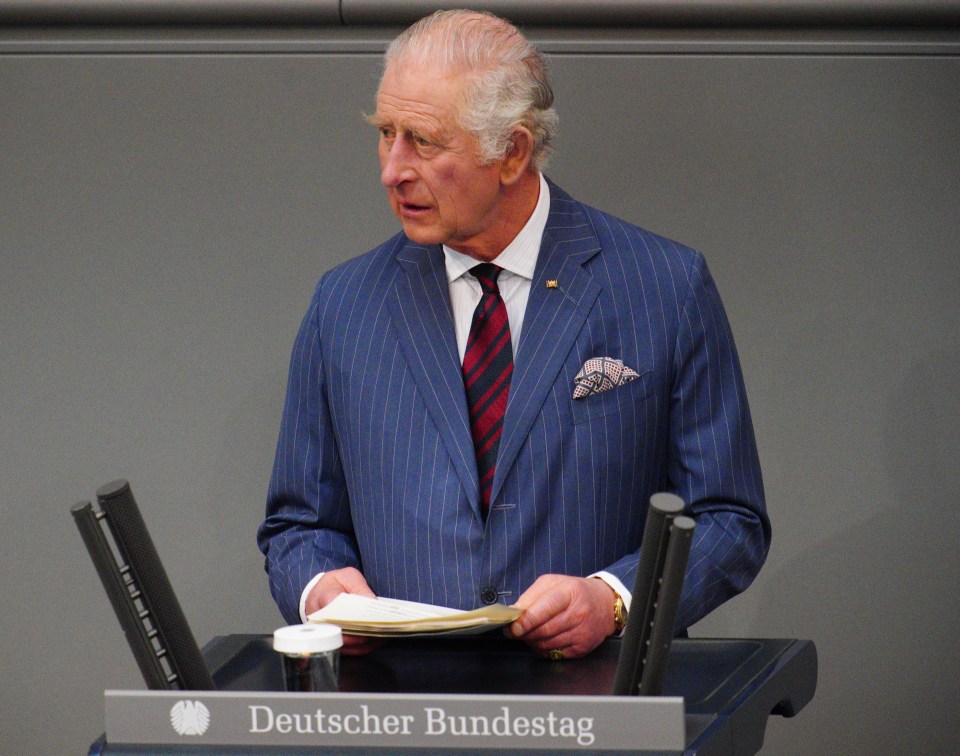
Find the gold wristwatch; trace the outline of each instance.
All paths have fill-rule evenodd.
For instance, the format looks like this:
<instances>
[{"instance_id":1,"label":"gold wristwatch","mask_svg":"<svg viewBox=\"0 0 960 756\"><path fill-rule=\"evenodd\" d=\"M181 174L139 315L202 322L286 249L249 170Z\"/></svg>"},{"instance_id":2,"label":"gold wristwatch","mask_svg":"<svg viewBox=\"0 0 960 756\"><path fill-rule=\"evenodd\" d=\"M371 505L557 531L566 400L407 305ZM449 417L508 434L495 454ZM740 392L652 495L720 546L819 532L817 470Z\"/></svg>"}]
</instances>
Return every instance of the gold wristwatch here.
<instances>
[{"instance_id":1,"label":"gold wristwatch","mask_svg":"<svg viewBox=\"0 0 960 756\"><path fill-rule=\"evenodd\" d=\"M625 626L627 618L627 613L623 599L619 594L615 592L614 612L615 630L615 634L620 634L623 630Z\"/></svg>"}]
</instances>

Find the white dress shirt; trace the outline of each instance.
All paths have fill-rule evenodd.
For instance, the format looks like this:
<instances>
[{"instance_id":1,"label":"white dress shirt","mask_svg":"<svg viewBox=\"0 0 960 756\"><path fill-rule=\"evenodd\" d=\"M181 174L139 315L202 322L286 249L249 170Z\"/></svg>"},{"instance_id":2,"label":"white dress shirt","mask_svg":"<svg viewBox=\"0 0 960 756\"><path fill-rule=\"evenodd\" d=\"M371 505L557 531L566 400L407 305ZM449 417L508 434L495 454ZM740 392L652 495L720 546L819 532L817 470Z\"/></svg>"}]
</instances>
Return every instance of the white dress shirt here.
<instances>
[{"instance_id":1,"label":"white dress shirt","mask_svg":"<svg viewBox=\"0 0 960 756\"><path fill-rule=\"evenodd\" d=\"M549 214L550 205L549 188L541 173L537 205L527 222L510 244L491 262L502 269L498 279L498 287L507 310L513 354L516 355L525 312L543 234ZM444 245L445 263L460 362L463 362L474 311L482 296L482 289L475 277L468 272L472 267L479 265L479 261Z\"/></svg>"}]
</instances>

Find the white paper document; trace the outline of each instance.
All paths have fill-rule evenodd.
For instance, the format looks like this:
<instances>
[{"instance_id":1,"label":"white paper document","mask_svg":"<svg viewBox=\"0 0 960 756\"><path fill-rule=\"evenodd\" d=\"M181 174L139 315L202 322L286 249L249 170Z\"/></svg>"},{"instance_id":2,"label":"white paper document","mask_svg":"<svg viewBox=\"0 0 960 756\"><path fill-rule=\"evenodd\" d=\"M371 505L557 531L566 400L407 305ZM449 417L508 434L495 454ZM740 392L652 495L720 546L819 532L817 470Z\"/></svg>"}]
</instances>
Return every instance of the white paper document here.
<instances>
[{"instance_id":1,"label":"white paper document","mask_svg":"<svg viewBox=\"0 0 960 756\"><path fill-rule=\"evenodd\" d=\"M339 626L343 631L351 634L384 637L415 634L476 634L511 623L523 613L519 608L495 604L471 611L466 611L433 605L381 597L373 598L352 594L342 593L327 606L307 616L311 622L325 622Z\"/></svg>"}]
</instances>

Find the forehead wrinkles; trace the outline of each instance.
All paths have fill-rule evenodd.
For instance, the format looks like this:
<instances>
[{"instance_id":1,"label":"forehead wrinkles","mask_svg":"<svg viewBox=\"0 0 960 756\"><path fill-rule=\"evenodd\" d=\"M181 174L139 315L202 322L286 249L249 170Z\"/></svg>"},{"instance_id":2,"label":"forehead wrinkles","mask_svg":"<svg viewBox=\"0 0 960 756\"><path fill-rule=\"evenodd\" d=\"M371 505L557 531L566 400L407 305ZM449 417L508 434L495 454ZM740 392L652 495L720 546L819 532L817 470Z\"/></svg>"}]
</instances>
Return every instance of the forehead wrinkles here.
<instances>
[{"instance_id":1,"label":"forehead wrinkles","mask_svg":"<svg viewBox=\"0 0 960 756\"><path fill-rule=\"evenodd\" d=\"M412 126L452 134L461 126L460 115L464 104L466 77L463 72L457 70L432 68L415 65L407 61L394 61L387 69L382 79L377 98L377 114L390 118L393 125L405 125L395 119L404 119Z\"/></svg>"},{"instance_id":2,"label":"forehead wrinkles","mask_svg":"<svg viewBox=\"0 0 960 756\"><path fill-rule=\"evenodd\" d=\"M448 109L415 99L402 97L382 90L378 98L375 119L379 122L387 123L396 128L434 134L448 134L453 124L453 115Z\"/></svg>"}]
</instances>

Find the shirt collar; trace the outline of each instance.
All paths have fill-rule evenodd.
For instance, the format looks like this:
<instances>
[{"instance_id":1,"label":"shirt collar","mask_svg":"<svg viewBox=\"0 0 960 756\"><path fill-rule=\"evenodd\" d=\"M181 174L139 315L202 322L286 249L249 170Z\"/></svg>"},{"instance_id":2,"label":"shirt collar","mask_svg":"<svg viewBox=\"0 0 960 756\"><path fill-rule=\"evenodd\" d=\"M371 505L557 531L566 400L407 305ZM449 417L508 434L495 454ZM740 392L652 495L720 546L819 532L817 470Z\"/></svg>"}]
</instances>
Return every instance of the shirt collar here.
<instances>
[{"instance_id":1,"label":"shirt collar","mask_svg":"<svg viewBox=\"0 0 960 756\"><path fill-rule=\"evenodd\" d=\"M550 194L549 187L543 175L539 174L540 189L537 204L528 221L513 240L492 262L504 270L532 281L539 251L550 208ZM458 279L479 263L476 259L443 245L448 283Z\"/></svg>"}]
</instances>

